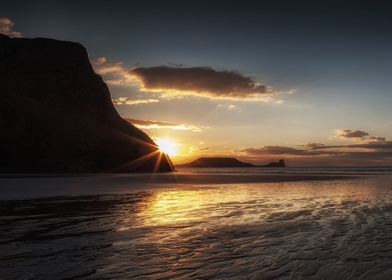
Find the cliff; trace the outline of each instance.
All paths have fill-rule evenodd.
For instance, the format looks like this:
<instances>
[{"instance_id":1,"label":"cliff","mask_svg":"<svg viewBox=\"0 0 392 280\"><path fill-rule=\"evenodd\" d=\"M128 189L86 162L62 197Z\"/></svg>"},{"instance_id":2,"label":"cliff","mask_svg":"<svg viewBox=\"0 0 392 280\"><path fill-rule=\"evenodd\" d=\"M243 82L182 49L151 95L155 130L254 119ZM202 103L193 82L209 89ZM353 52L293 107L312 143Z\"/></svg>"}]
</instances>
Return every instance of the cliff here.
<instances>
[{"instance_id":1,"label":"cliff","mask_svg":"<svg viewBox=\"0 0 392 280\"><path fill-rule=\"evenodd\" d=\"M113 106L108 88L100 76L95 73L90 63L85 49L81 44L47 39L12 39L0 33L0 172L137 172L172 171L173 167L168 157L159 153L158 148L149 136L120 117Z\"/></svg>"},{"instance_id":2,"label":"cliff","mask_svg":"<svg viewBox=\"0 0 392 280\"><path fill-rule=\"evenodd\" d=\"M200 168L208 167L212 168L231 167L285 167L285 163L283 159L282 159L277 162L272 162L268 164L264 165L254 165L250 163L243 162L235 158L229 157L201 157L189 163L180 165L176 165L179 167L193 167Z\"/></svg>"},{"instance_id":3,"label":"cliff","mask_svg":"<svg viewBox=\"0 0 392 280\"><path fill-rule=\"evenodd\" d=\"M242 162L235 158L223 157L203 157L195 160L187 164L180 165L178 166L185 167L254 167L254 165L249 163Z\"/></svg>"}]
</instances>

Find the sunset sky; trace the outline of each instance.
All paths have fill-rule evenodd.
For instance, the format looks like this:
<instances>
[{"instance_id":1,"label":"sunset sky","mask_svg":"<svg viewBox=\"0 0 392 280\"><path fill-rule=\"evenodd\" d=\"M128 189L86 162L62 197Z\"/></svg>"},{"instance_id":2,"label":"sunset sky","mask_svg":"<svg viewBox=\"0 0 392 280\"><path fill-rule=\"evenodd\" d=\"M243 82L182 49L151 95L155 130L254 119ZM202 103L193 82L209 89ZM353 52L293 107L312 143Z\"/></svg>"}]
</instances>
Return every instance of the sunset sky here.
<instances>
[{"instance_id":1,"label":"sunset sky","mask_svg":"<svg viewBox=\"0 0 392 280\"><path fill-rule=\"evenodd\" d=\"M151 1L106 1L102 3L95 1L9 1L0 5L0 32L15 37L45 37L79 42L86 47L95 71L102 75L110 88L113 101L120 115L145 131L157 141L170 141L173 151L172 160L177 164L202 156L233 156L256 163L263 163L284 158L291 166L316 165L392 165L392 94L391 90L392 42L392 18L387 7L375 1L360 5L353 1L307 1L260 1L258 5L244 1L184 2L162 1L158 4Z\"/></svg>"}]
</instances>

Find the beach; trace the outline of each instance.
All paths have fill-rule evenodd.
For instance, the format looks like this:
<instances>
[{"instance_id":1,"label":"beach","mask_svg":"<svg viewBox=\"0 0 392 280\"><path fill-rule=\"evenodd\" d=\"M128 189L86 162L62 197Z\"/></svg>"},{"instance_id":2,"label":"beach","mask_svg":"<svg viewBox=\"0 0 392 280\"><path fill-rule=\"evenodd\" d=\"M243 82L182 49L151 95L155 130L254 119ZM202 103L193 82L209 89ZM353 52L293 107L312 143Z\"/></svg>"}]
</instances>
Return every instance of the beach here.
<instances>
[{"instance_id":1,"label":"beach","mask_svg":"<svg viewBox=\"0 0 392 280\"><path fill-rule=\"evenodd\" d=\"M389 169L368 169L336 171L331 169L315 170L270 170L252 171L241 169L236 172L209 170L187 170L172 174L134 175L114 175L55 177L42 176L28 177L3 176L0 180L2 192L0 206L0 273L2 279L390 279L392 275L392 179ZM31 189L27 198L25 193L26 187Z\"/></svg>"},{"instance_id":2,"label":"beach","mask_svg":"<svg viewBox=\"0 0 392 280\"><path fill-rule=\"evenodd\" d=\"M1 4L0 32L0 280L253 280L286 279L369 280L392 279L392 110L391 77L392 21L390 5L387 1L85 1L15 1Z\"/></svg>"}]
</instances>

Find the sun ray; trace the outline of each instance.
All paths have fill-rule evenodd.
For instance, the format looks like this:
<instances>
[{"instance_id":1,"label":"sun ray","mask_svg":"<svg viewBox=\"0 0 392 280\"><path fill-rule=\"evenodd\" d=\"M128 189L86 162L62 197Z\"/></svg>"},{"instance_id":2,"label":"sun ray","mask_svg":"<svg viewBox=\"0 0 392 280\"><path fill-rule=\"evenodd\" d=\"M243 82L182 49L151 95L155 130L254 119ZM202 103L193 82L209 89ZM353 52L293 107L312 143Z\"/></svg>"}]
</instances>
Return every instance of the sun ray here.
<instances>
[{"instance_id":1,"label":"sun ray","mask_svg":"<svg viewBox=\"0 0 392 280\"><path fill-rule=\"evenodd\" d=\"M175 143L173 140L165 138L159 138L155 140L155 141L158 146L160 151L170 156L176 156L177 154L177 149L179 145L180 144Z\"/></svg>"}]
</instances>

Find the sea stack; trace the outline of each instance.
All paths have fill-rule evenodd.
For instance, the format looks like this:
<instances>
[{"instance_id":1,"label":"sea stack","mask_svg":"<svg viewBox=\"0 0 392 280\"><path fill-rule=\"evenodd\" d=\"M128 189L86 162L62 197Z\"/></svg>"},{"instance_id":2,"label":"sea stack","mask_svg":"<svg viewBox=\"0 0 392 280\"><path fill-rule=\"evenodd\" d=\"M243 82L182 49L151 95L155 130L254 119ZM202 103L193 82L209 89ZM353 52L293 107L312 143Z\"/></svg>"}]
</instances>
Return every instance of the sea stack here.
<instances>
[{"instance_id":1,"label":"sea stack","mask_svg":"<svg viewBox=\"0 0 392 280\"><path fill-rule=\"evenodd\" d=\"M108 87L99 75L95 73L91 65L85 48L77 43L38 38L39 39L11 38L0 34L0 128L1 132L0 143L0 172L138 172L173 171L170 159L166 155L159 152L158 148L148 135L121 118L113 106Z\"/></svg>"}]
</instances>

